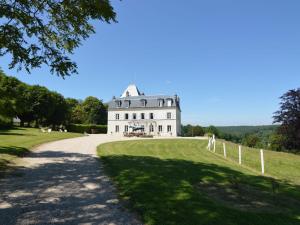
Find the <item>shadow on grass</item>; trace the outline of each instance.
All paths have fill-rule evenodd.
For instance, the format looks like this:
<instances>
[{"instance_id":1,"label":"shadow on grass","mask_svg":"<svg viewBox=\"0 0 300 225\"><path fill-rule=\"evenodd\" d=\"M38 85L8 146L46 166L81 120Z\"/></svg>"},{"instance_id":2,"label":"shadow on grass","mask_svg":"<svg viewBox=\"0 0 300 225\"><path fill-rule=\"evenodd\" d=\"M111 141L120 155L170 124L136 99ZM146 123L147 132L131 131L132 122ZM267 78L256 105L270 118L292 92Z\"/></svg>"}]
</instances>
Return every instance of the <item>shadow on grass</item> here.
<instances>
[{"instance_id":1,"label":"shadow on grass","mask_svg":"<svg viewBox=\"0 0 300 225\"><path fill-rule=\"evenodd\" d=\"M227 167L211 164L181 160L169 159L162 160L158 158L150 157L117 155L101 157L107 172L112 178L118 187L121 198L127 200L128 207L139 213L146 224L215 224L226 225L239 224L248 225L300 224L300 187L291 185L278 181L280 186L279 193L274 194L272 191L272 179L259 176L245 174ZM258 201L254 205L248 204L245 210L241 207L241 198L246 194L247 188L249 192L248 196L242 203L247 205L247 201L253 202ZM238 186L239 187L233 187L232 181L233 177ZM235 195L230 199L222 198L226 195ZM210 187L215 189L212 194ZM218 191L219 187L222 191Z\"/></svg>"},{"instance_id":2,"label":"shadow on grass","mask_svg":"<svg viewBox=\"0 0 300 225\"><path fill-rule=\"evenodd\" d=\"M10 225L15 224L128 224L129 219L128 214L125 209L114 203L115 195L109 179L102 174L98 159L88 155L76 153L67 153L59 151L46 151L44 152L32 152L29 156L41 164L37 163L34 167L26 168L28 167L20 168L16 171L23 176L9 175L0 180L0 224Z\"/></svg>"},{"instance_id":3,"label":"shadow on grass","mask_svg":"<svg viewBox=\"0 0 300 225\"><path fill-rule=\"evenodd\" d=\"M6 147L0 146L0 154L7 154L20 157L24 156L28 153L31 152L26 148L14 146L12 146Z\"/></svg>"},{"instance_id":4,"label":"shadow on grass","mask_svg":"<svg viewBox=\"0 0 300 225\"><path fill-rule=\"evenodd\" d=\"M13 146L7 147L0 146L0 178L4 177L7 174L5 173L12 171L14 168L15 170L16 165L14 165L13 161L14 157L23 157L30 152L27 148Z\"/></svg>"},{"instance_id":5,"label":"shadow on grass","mask_svg":"<svg viewBox=\"0 0 300 225\"><path fill-rule=\"evenodd\" d=\"M10 132L12 130L25 130L27 129L23 127L19 127L13 126L14 127L6 128L1 128L0 126L0 131L3 132Z\"/></svg>"}]
</instances>

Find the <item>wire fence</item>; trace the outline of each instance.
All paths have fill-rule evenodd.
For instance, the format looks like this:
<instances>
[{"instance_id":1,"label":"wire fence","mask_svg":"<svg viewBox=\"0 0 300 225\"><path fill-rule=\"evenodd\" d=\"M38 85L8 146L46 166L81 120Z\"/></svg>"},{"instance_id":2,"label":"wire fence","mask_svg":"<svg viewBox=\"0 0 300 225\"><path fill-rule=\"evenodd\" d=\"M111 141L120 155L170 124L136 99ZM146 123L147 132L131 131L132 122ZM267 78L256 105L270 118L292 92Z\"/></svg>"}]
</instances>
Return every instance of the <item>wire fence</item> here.
<instances>
[{"instance_id":1,"label":"wire fence","mask_svg":"<svg viewBox=\"0 0 300 225\"><path fill-rule=\"evenodd\" d=\"M225 158L233 161L241 165L243 165L250 168L263 174L265 173L265 167L264 150L260 149L256 149L236 144L222 140L218 140L212 139L211 140L208 146L208 149L214 153L224 157Z\"/></svg>"}]
</instances>

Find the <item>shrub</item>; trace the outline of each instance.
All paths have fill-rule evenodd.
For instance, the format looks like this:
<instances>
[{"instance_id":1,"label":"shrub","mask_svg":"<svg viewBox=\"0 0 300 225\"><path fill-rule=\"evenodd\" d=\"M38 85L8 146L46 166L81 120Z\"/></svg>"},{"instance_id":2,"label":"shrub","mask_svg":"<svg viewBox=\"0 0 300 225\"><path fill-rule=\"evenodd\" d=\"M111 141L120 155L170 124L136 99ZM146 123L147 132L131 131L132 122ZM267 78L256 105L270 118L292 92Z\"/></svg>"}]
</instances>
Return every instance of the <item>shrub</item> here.
<instances>
[{"instance_id":1,"label":"shrub","mask_svg":"<svg viewBox=\"0 0 300 225\"><path fill-rule=\"evenodd\" d=\"M0 129L6 129L12 127L12 120L9 118L4 117L0 115Z\"/></svg>"},{"instance_id":2,"label":"shrub","mask_svg":"<svg viewBox=\"0 0 300 225\"><path fill-rule=\"evenodd\" d=\"M71 124L67 126L67 130L71 132L80 133L85 133L83 132L90 133L95 133L93 134L99 133L106 134L107 132L107 125L102 125L84 124Z\"/></svg>"}]
</instances>

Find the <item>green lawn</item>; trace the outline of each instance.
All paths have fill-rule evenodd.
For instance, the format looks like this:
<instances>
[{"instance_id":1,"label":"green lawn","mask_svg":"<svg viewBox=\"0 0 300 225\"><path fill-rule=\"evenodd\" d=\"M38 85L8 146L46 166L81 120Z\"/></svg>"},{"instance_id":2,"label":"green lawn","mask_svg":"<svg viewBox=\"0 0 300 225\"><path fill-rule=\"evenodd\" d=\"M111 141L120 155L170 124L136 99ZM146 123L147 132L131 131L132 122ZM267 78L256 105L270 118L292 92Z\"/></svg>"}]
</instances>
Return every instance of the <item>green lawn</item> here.
<instances>
[{"instance_id":1,"label":"green lawn","mask_svg":"<svg viewBox=\"0 0 300 225\"><path fill-rule=\"evenodd\" d=\"M189 224L193 225L197 224L228 225L240 224L245 225L271 225L300 224L300 192L299 179L300 171L299 167L300 161L299 156L274 152L265 152L267 161L266 168L268 175L276 175L276 180L269 176L262 176L253 169L249 169L251 163L246 167L240 166L235 162L234 154L228 153L232 159L225 160L221 155L211 153L206 149L207 141L193 140L139 140L141 141L118 142L103 144L98 147L98 153L108 175L111 176L117 187L121 198L129 209L139 214L143 222L148 225L155 224ZM217 144L217 152L222 149ZM233 152L236 146L232 145ZM228 143L228 152L230 147Z\"/></svg>"},{"instance_id":2,"label":"green lawn","mask_svg":"<svg viewBox=\"0 0 300 225\"><path fill-rule=\"evenodd\" d=\"M69 133L54 132L48 133L42 133L39 129L31 128L13 128L15 129L4 130L0 130L0 173L8 169L9 167L14 165L19 160L17 159L21 157L28 152L34 146L47 142L68 138L76 137L81 136L81 134Z\"/></svg>"}]
</instances>

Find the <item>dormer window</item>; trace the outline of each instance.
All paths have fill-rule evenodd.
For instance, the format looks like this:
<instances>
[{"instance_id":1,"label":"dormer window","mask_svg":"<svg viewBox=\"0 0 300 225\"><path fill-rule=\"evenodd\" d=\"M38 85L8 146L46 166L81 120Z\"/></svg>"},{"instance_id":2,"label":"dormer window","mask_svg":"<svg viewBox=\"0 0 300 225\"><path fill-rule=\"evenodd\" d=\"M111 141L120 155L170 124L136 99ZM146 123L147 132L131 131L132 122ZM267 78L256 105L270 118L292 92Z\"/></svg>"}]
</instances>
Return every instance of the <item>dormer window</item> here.
<instances>
[{"instance_id":1,"label":"dormer window","mask_svg":"<svg viewBox=\"0 0 300 225\"><path fill-rule=\"evenodd\" d=\"M163 99L159 99L158 101L158 105L159 107L163 107L164 101Z\"/></svg>"},{"instance_id":2,"label":"dormer window","mask_svg":"<svg viewBox=\"0 0 300 225\"><path fill-rule=\"evenodd\" d=\"M125 100L124 103L124 107L129 108L130 106L130 100Z\"/></svg>"},{"instance_id":3,"label":"dormer window","mask_svg":"<svg viewBox=\"0 0 300 225\"><path fill-rule=\"evenodd\" d=\"M116 103L117 107L121 107L122 102L119 100L117 100Z\"/></svg>"},{"instance_id":4,"label":"dormer window","mask_svg":"<svg viewBox=\"0 0 300 225\"><path fill-rule=\"evenodd\" d=\"M146 107L147 102L146 99L141 99L141 101L142 107Z\"/></svg>"},{"instance_id":5,"label":"dormer window","mask_svg":"<svg viewBox=\"0 0 300 225\"><path fill-rule=\"evenodd\" d=\"M167 106L170 107L172 106L172 99L167 99Z\"/></svg>"}]
</instances>

